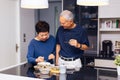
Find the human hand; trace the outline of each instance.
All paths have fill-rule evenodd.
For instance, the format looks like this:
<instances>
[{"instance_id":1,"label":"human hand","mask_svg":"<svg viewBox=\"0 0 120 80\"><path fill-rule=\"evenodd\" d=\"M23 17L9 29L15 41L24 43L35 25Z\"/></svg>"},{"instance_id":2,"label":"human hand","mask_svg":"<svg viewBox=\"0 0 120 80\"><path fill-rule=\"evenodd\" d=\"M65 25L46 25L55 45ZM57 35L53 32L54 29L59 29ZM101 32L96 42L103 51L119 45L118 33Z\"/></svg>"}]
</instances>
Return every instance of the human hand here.
<instances>
[{"instance_id":1,"label":"human hand","mask_svg":"<svg viewBox=\"0 0 120 80\"><path fill-rule=\"evenodd\" d=\"M48 57L49 61L51 59L54 59L56 57L52 54L51 53Z\"/></svg>"},{"instance_id":2,"label":"human hand","mask_svg":"<svg viewBox=\"0 0 120 80\"><path fill-rule=\"evenodd\" d=\"M37 64L39 62L43 62L44 61L44 57L40 56L36 59Z\"/></svg>"},{"instance_id":3,"label":"human hand","mask_svg":"<svg viewBox=\"0 0 120 80\"><path fill-rule=\"evenodd\" d=\"M76 47L77 49L79 44L78 41L75 39L70 39L69 42L70 45Z\"/></svg>"}]
</instances>

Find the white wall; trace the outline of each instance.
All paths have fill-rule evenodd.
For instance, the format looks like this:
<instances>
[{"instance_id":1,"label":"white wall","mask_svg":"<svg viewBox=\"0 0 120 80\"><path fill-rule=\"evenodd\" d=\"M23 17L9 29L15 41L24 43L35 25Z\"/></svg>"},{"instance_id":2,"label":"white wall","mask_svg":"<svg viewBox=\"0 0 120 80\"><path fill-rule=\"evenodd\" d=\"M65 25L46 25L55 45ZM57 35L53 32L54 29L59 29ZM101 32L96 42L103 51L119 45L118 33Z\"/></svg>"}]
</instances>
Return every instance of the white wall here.
<instances>
[{"instance_id":1,"label":"white wall","mask_svg":"<svg viewBox=\"0 0 120 80\"><path fill-rule=\"evenodd\" d=\"M62 10L62 5L61 1L52 1L54 2L49 2L49 8L48 9L38 10L38 14L39 12L38 17L39 20L43 20L48 22L50 26L50 34L54 36L56 35L57 28L60 26L59 19L59 15Z\"/></svg>"},{"instance_id":2,"label":"white wall","mask_svg":"<svg viewBox=\"0 0 120 80\"><path fill-rule=\"evenodd\" d=\"M120 9L119 11L120 4L120 0L109 0L109 5L105 6L100 6L99 9L99 18L109 18L120 17Z\"/></svg>"},{"instance_id":3,"label":"white wall","mask_svg":"<svg viewBox=\"0 0 120 80\"><path fill-rule=\"evenodd\" d=\"M9 67L20 63L21 62L27 61L26 60L27 47L29 42L34 36L34 23L35 25L34 18L34 10L21 9L20 6L20 0L0 0L0 70L3 70ZM23 42L23 36L24 32L26 35L26 42ZM19 48L18 51L17 53L16 51L16 45L17 43Z\"/></svg>"}]
</instances>

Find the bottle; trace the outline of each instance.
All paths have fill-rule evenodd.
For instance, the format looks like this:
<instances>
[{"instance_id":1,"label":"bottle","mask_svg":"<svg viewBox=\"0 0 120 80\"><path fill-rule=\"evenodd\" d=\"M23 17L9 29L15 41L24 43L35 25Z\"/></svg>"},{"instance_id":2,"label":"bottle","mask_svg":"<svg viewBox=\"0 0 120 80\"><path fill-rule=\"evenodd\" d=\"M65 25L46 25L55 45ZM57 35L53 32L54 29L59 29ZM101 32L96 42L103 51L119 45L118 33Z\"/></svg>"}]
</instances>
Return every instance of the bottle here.
<instances>
[{"instance_id":1,"label":"bottle","mask_svg":"<svg viewBox=\"0 0 120 80\"><path fill-rule=\"evenodd\" d=\"M116 20L116 28L118 28L119 20Z\"/></svg>"},{"instance_id":2,"label":"bottle","mask_svg":"<svg viewBox=\"0 0 120 80\"><path fill-rule=\"evenodd\" d=\"M64 65L60 65L60 74L62 74L66 73L66 66Z\"/></svg>"}]
</instances>

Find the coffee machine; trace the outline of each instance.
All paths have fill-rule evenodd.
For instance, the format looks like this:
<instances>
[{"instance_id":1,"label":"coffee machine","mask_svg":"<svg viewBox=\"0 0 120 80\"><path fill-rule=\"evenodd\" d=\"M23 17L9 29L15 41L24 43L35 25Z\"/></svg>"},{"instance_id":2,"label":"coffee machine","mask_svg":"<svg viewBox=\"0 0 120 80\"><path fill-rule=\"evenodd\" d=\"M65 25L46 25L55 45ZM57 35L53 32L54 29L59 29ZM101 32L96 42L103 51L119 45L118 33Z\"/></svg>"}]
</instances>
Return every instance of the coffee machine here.
<instances>
[{"instance_id":1,"label":"coffee machine","mask_svg":"<svg viewBox=\"0 0 120 80\"><path fill-rule=\"evenodd\" d=\"M101 57L110 57L108 58L112 57L113 53L112 48L112 41L110 40L105 40L103 41L102 42L102 50L100 54L103 56Z\"/></svg>"}]
</instances>

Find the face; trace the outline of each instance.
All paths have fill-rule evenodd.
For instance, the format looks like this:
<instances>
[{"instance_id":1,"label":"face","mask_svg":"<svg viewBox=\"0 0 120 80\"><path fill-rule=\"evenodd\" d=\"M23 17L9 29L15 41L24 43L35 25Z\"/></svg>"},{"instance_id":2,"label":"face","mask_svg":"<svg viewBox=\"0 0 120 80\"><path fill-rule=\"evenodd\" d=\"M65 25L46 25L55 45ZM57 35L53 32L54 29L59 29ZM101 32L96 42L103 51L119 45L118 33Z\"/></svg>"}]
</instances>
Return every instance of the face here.
<instances>
[{"instance_id":1,"label":"face","mask_svg":"<svg viewBox=\"0 0 120 80\"><path fill-rule=\"evenodd\" d=\"M72 27L73 21L66 20L64 17L60 16L60 21L61 27L62 25L64 29L70 29Z\"/></svg>"},{"instance_id":2,"label":"face","mask_svg":"<svg viewBox=\"0 0 120 80\"><path fill-rule=\"evenodd\" d=\"M37 36L37 38L41 41L46 41L49 37L49 32L40 32Z\"/></svg>"}]
</instances>

